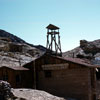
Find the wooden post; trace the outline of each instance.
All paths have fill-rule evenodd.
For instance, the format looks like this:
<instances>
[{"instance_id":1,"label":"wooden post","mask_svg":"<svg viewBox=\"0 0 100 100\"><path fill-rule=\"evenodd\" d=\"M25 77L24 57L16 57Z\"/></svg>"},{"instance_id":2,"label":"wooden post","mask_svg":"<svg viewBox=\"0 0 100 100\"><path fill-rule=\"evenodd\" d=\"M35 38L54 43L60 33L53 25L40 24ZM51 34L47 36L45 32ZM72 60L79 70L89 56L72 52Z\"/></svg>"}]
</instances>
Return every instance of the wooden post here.
<instances>
[{"instance_id":1,"label":"wooden post","mask_svg":"<svg viewBox=\"0 0 100 100\"><path fill-rule=\"evenodd\" d=\"M36 72L35 63L35 59L33 63L35 64L33 64L34 66L34 89L36 89Z\"/></svg>"},{"instance_id":2,"label":"wooden post","mask_svg":"<svg viewBox=\"0 0 100 100\"><path fill-rule=\"evenodd\" d=\"M96 100L96 75L95 68L91 68L91 88L92 96L92 100Z\"/></svg>"}]
</instances>

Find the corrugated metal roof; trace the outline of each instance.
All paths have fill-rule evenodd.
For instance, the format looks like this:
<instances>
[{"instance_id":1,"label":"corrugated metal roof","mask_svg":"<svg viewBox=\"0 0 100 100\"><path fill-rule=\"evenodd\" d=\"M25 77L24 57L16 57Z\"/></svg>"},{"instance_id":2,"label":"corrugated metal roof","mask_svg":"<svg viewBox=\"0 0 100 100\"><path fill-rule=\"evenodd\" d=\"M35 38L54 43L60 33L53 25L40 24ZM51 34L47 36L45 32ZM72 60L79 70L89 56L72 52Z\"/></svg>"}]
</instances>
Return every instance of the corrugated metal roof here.
<instances>
[{"instance_id":1,"label":"corrugated metal roof","mask_svg":"<svg viewBox=\"0 0 100 100\"><path fill-rule=\"evenodd\" d=\"M96 67L96 68L99 67L100 67L100 66L94 65L90 64L92 63L87 63L87 61L82 59L76 58L69 58L65 57L67 58L60 57L56 57L67 61L68 61L78 64L82 65L93 68Z\"/></svg>"},{"instance_id":2,"label":"corrugated metal roof","mask_svg":"<svg viewBox=\"0 0 100 100\"><path fill-rule=\"evenodd\" d=\"M59 59L65 60L70 62L82 65L92 68L100 68L100 66L91 64L92 63L87 63L87 61L79 58L70 58L66 57L66 58L58 56L51 55L49 56L55 57Z\"/></svg>"},{"instance_id":3,"label":"corrugated metal roof","mask_svg":"<svg viewBox=\"0 0 100 100\"><path fill-rule=\"evenodd\" d=\"M88 61L78 58L67 58L66 56L66 58L58 56L54 56L54 55L47 54L47 56L55 57L56 58L67 61L78 64L92 68L100 68L100 66L98 65L94 65L90 63L88 63ZM45 53L41 56L33 59L33 61L34 61L44 56L46 53ZM29 63L32 62L31 60ZM25 63L25 65L26 65L26 64Z\"/></svg>"}]
</instances>

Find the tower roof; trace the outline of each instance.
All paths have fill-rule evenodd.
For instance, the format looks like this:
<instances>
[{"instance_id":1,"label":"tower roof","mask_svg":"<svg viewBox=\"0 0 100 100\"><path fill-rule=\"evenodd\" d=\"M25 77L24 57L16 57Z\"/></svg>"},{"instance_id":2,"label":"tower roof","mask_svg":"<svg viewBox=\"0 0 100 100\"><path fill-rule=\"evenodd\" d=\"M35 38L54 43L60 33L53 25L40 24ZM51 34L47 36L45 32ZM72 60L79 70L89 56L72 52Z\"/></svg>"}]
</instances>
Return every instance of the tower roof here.
<instances>
[{"instance_id":1,"label":"tower roof","mask_svg":"<svg viewBox=\"0 0 100 100\"><path fill-rule=\"evenodd\" d=\"M59 29L60 28L52 24L50 24L45 28L53 30Z\"/></svg>"}]
</instances>

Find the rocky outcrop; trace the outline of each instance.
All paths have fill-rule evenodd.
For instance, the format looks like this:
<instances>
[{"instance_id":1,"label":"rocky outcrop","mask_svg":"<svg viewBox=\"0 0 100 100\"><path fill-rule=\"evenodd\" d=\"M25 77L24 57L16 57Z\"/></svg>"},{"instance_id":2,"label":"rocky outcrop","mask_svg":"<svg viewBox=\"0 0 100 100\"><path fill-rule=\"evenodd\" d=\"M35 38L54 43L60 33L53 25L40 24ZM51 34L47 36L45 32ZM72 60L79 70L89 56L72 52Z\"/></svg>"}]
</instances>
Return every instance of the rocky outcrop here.
<instances>
[{"instance_id":1,"label":"rocky outcrop","mask_svg":"<svg viewBox=\"0 0 100 100\"><path fill-rule=\"evenodd\" d=\"M14 97L14 96L12 92L11 91L11 86L8 82L4 81L0 81L0 100L15 100L13 99Z\"/></svg>"},{"instance_id":2,"label":"rocky outcrop","mask_svg":"<svg viewBox=\"0 0 100 100\"><path fill-rule=\"evenodd\" d=\"M80 40L80 48L82 48L86 54L91 53L94 55L99 52L100 52L100 40L96 40L92 42L89 42L85 40Z\"/></svg>"},{"instance_id":3,"label":"rocky outcrop","mask_svg":"<svg viewBox=\"0 0 100 100\"><path fill-rule=\"evenodd\" d=\"M85 59L89 60L91 64L93 64L100 65L100 39L98 40L92 41L80 40L80 46L74 49L63 53L63 57L74 57L78 58Z\"/></svg>"}]
</instances>

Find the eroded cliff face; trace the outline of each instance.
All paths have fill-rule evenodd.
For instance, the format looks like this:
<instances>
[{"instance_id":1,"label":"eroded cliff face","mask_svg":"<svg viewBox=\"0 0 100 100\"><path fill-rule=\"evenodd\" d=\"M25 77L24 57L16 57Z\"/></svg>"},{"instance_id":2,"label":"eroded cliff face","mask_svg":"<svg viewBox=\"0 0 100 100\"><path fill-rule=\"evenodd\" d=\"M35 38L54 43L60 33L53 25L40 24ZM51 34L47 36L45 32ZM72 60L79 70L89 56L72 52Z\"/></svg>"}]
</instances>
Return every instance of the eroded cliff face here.
<instances>
[{"instance_id":1,"label":"eroded cliff face","mask_svg":"<svg viewBox=\"0 0 100 100\"><path fill-rule=\"evenodd\" d=\"M96 40L91 42L89 42L85 40L80 40L80 49L81 47L84 51L84 52L88 54L88 53L92 53L94 55L100 52L100 40Z\"/></svg>"},{"instance_id":2,"label":"eroded cliff face","mask_svg":"<svg viewBox=\"0 0 100 100\"><path fill-rule=\"evenodd\" d=\"M74 57L84 59L89 60L91 64L93 64L100 65L100 39L98 40L92 41L80 40L80 46L75 48L75 49L68 51L63 53L63 57Z\"/></svg>"},{"instance_id":3,"label":"eroded cliff face","mask_svg":"<svg viewBox=\"0 0 100 100\"><path fill-rule=\"evenodd\" d=\"M41 46L36 46L28 43L16 36L3 30L0 30L0 66L20 66L20 65L22 66L27 63L31 61L35 58L42 55L45 51L45 48Z\"/></svg>"}]
</instances>

